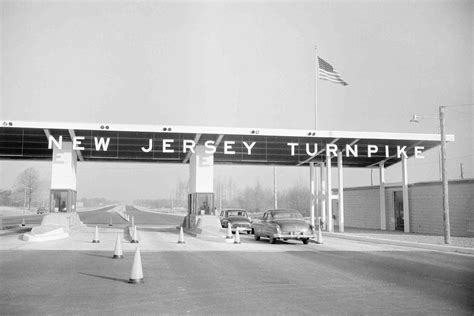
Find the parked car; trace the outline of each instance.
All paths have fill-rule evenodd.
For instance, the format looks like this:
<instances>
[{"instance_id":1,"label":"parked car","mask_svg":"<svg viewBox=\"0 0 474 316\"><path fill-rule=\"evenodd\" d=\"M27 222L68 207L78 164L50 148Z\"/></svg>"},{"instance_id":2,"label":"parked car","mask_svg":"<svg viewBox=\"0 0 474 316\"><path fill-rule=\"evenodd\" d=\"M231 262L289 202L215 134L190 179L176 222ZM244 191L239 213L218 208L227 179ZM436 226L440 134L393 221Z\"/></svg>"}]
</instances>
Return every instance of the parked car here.
<instances>
[{"instance_id":1,"label":"parked car","mask_svg":"<svg viewBox=\"0 0 474 316\"><path fill-rule=\"evenodd\" d=\"M259 240L261 237L268 238L270 243L274 244L277 239L287 240L289 239L296 240L300 240L305 244L309 243L309 239L315 237L315 231L313 226L307 221L303 217L299 211L293 210L277 209L279 210L269 210L265 212L261 220L255 220L252 224L253 231L255 240Z\"/></svg>"},{"instance_id":2,"label":"parked car","mask_svg":"<svg viewBox=\"0 0 474 316\"><path fill-rule=\"evenodd\" d=\"M248 234L250 234L252 230L251 225L251 219L246 211L242 209L228 209L221 211L220 215L221 225L223 228L227 228L230 224L232 232L235 232L237 228L239 232L245 232Z\"/></svg>"},{"instance_id":3,"label":"parked car","mask_svg":"<svg viewBox=\"0 0 474 316\"><path fill-rule=\"evenodd\" d=\"M48 210L47 209L43 207L39 207L37 210L37 214L43 214L48 213Z\"/></svg>"}]
</instances>

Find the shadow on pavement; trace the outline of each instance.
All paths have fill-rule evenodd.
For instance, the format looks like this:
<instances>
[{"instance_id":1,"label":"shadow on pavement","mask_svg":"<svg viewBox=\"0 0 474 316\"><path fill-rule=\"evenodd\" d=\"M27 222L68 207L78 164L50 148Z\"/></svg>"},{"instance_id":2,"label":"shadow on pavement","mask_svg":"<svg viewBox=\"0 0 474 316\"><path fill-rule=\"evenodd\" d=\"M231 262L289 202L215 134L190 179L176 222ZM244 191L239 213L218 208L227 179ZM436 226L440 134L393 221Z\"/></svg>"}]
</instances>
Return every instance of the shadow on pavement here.
<instances>
[{"instance_id":1,"label":"shadow on pavement","mask_svg":"<svg viewBox=\"0 0 474 316\"><path fill-rule=\"evenodd\" d=\"M78 274L94 277L108 280L117 281L123 283L128 283L129 280L125 279L116 278L110 277L99 275L90 274L88 273L78 272Z\"/></svg>"}]
</instances>

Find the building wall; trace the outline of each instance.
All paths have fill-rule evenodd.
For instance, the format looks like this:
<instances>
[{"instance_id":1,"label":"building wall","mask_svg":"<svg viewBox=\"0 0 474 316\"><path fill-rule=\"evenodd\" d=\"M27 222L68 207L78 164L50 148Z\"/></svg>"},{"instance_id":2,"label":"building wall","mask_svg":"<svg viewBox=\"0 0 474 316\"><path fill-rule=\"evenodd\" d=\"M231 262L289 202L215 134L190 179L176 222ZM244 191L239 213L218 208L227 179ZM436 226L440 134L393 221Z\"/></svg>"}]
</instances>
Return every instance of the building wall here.
<instances>
[{"instance_id":1,"label":"building wall","mask_svg":"<svg viewBox=\"0 0 474 316\"><path fill-rule=\"evenodd\" d=\"M409 185L410 227L410 232L443 235L443 227L442 191L441 183L437 182L420 183ZM350 188L344 190L345 218L345 226L350 227L380 229L379 198L379 186ZM449 181L450 224L452 236L474 236L474 179ZM394 211L394 191L401 191L401 186L397 187L387 187L385 191L387 230L394 230L395 226Z\"/></svg>"}]
</instances>

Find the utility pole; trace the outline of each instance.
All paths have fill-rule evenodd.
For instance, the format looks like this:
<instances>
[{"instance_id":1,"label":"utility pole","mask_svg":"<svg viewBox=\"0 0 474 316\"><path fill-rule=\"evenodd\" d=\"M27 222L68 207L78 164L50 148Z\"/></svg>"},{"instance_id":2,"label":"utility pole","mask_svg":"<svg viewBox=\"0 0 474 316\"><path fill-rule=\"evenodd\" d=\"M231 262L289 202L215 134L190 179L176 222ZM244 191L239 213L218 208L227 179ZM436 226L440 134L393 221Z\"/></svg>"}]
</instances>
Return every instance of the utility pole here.
<instances>
[{"instance_id":1,"label":"utility pole","mask_svg":"<svg viewBox=\"0 0 474 316\"><path fill-rule=\"evenodd\" d=\"M460 173L461 179L464 179L463 170L463 163L460 163Z\"/></svg>"},{"instance_id":2,"label":"utility pole","mask_svg":"<svg viewBox=\"0 0 474 316\"><path fill-rule=\"evenodd\" d=\"M446 144L445 121L445 107L440 105L439 110L440 129L441 135L441 157L442 179L442 188L443 210L444 232L444 240L445 244L451 244L450 235L450 231L449 208L449 201L447 168L446 149Z\"/></svg>"}]
</instances>

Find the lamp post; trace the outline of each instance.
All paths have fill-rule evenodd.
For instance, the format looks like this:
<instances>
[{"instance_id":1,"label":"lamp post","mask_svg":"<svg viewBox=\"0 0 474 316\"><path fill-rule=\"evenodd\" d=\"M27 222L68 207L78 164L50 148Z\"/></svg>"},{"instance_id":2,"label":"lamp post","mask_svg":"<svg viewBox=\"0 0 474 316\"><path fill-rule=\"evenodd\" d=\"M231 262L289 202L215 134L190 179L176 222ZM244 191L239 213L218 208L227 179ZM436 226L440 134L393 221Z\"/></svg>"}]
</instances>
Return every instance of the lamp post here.
<instances>
[{"instance_id":1,"label":"lamp post","mask_svg":"<svg viewBox=\"0 0 474 316\"><path fill-rule=\"evenodd\" d=\"M441 169L442 189L443 211L444 244L451 244L450 228L449 211L449 204L448 181L447 170L446 147L445 118L445 110L446 106L439 106L439 118L434 117L420 116L415 114L409 122L415 123L419 123L420 119L439 119L440 124L441 144Z\"/></svg>"}]
</instances>

